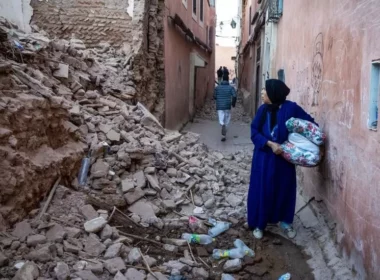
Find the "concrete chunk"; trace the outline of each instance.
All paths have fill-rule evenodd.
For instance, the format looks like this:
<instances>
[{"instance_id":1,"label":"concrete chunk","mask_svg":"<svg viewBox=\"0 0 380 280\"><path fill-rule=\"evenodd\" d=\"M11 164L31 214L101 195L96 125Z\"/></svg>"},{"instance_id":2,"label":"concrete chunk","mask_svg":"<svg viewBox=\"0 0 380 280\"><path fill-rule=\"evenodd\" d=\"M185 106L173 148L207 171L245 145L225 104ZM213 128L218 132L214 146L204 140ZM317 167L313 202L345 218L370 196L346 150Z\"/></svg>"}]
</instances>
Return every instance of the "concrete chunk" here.
<instances>
[{"instance_id":1,"label":"concrete chunk","mask_svg":"<svg viewBox=\"0 0 380 280\"><path fill-rule=\"evenodd\" d=\"M80 208L80 211L82 215L87 219L85 220L91 220L97 218L99 216L95 209L94 209L92 205L87 204Z\"/></svg>"},{"instance_id":2,"label":"concrete chunk","mask_svg":"<svg viewBox=\"0 0 380 280\"><path fill-rule=\"evenodd\" d=\"M125 194L124 197L127 203L130 205L142 198L145 194L145 193L139 186L132 191Z\"/></svg>"},{"instance_id":3,"label":"concrete chunk","mask_svg":"<svg viewBox=\"0 0 380 280\"><path fill-rule=\"evenodd\" d=\"M116 274L119 271L125 271L126 267L123 260L119 257L111 259L105 261L104 264L105 268L112 274Z\"/></svg>"},{"instance_id":4,"label":"concrete chunk","mask_svg":"<svg viewBox=\"0 0 380 280\"><path fill-rule=\"evenodd\" d=\"M69 65L61 63L60 62L58 66L59 68L53 72L53 76L57 78L66 78L66 80L69 76Z\"/></svg>"},{"instance_id":5,"label":"concrete chunk","mask_svg":"<svg viewBox=\"0 0 380 280\"><path fill-rule=\"evenodd\" d=\"M102 230L107 223L107 222L103 217L100 217L96 218L86 222L84 225L86 232L93 233L100 232L98 231Z\"/></svg>"}]
</instances>

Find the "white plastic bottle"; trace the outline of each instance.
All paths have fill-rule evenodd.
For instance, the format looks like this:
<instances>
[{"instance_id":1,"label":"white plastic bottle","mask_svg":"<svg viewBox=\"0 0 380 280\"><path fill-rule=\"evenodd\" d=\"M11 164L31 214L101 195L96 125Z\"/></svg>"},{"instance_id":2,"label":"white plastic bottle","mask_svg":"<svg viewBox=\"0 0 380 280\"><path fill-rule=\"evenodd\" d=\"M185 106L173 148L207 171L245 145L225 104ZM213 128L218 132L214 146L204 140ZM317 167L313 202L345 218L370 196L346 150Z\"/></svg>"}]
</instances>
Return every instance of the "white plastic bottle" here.
<instances>
[{"instance_id":1,"label":"white plastic bottle","mask_svg":"<svg viewBox=\"0 0 380 280\"><path fill-rule=\"evenodd\" d=\"M186 240L190 243L195 244L201 244L206 245L212 243L214 240L211 236L202 234L195 234L185 233L183 234L182 235L182 239Z\"/></svg>"},{"instance_id":2,"label":"white plastic bottle","mask_svg":"<svg viewBox=\"0 0 380 280\"><path fill-rule=\"evenodd\" d=\"M256 256L255 255L254 251L247 246L242 240L238 239L237 238L234 242L234 246L237 248L241 248L246 256L252 257Z\"/></svg>"},{"instance_id":3,"label":"white plastic bottle","mask_svg":"<svg viewBox=\"0 0 380 280\"><path fill-rule=\"evenodd\" d=\"M226 231L230 228L231 224L227 222L217 221L214 219L210 218L208 222L215 226L211 228L208 232L208 233L211 237L215 237Z\"/></svg>"},{"instance_id":4,"label":"white plastic bottle","mask_svg":"<svg viewBox=\"0 0 380 280\"><path fill-rule=\"evenodd\" d=\"M235 280L235 279L232 275L228 274L222 274L221 280Z\"/></svg>"},{"instance_id":5,"label":"white plastic bottle","mask_svg":"<svg viewBox=\"0 0 380 280\"><path fill-rule=\"evenodd\" d=\"M244 257L244 251L240 248L235 248L228 250L214 249L213 252L213 258L217 260L224 258L239 259L240 259Z\"/></svg>"}]
</instances>

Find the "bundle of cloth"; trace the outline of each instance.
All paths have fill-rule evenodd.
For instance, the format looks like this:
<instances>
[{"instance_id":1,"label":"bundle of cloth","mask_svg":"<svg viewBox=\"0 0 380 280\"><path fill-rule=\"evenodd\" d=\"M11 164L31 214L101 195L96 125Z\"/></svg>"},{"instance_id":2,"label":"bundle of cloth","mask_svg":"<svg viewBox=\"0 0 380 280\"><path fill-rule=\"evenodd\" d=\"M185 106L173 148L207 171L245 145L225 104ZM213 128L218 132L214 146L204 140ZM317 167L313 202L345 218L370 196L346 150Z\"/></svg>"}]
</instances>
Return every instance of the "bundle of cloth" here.
<instances>
[{"instance_id":1,"label":"bundle of cloth","mask_svg":"<svg viewBox=\"0 0 380 280\"><path fill-rule=\"evenodd\" d=\"M289 132L288 141L287 141L281 145L283 151L282 156L288 161L296 165L307 167L312 167L316 166L320 163L321 159L320 150L320 146L324 145L326 138L326 136L320 128L315 124L311 122L300 119L295 118L291 118L286 122L286 126Z\"/></svg>"}]
</instances>

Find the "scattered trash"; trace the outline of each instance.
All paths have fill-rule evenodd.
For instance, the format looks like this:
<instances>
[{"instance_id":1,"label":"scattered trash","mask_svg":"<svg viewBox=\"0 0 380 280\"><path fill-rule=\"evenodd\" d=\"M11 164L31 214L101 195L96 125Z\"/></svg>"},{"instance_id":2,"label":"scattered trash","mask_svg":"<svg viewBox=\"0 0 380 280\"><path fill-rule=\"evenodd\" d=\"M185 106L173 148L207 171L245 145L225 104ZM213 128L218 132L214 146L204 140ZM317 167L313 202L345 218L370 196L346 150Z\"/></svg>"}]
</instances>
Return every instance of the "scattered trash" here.
<instances>
[{"instance_id":1,"label":"scattered trash","mask_svg":"<svg viewBox=\"0 0 380 280\"><path fill-rule=\"evenodd\" d=\"M232 275L228 274L222 274L221 280L235 280L235 279Z\"/></svg>"},{"instance_id":2,"label":"scattered trash","mask_svg":"<svg viewBox=\"0 0 380 280\"><path fill-rule=\"evenodd\" d=\"M237 238L234 242L234 246L237 248L238 248L242 249L245 255L250 257L254 257L255 255L254 251L247 246L242 240L238 239Z\"/></svg>"},{"instance_id":3,"label":"scattered trash","mask_svg":"<svg viewBox=\"0 0 380 280\"><path fill-rule=\"evenodd\" d=\"M204 214L204 211L202 207L195 207L193 211L194 214Z\"/></svg>"},{"instance_id":4,"label":"scattered trash","mask_svg":"<svg viewBox=\"0 0 380 280\"><path fill-rule=\"evenodd\" d=\"M214 249L213 252L213 258L217 260L224 258L239 259L243 258L245 255L244 250L243 252L242 248L235 248L228 250Z\"/></svg>"},{"instance_id":5,"label":"scattered trash","mask_svg":"<svg viewBox=\"0 0 380 280\"><path fill-rule=\"evenodd\" d=\"M227 222L216 221L215 219L211 218L209 218L209 223L213 225L214 227L209 230L208 233L211 237L215 237L226 231L230 228L231 224Z\"/></svg>"},{"instance_id":6,"label":"scattered trash","mask_svg":"<svg viewBox=\"0 0 380 280\"><path fill-rule=\"evenodd\" d=\"M88 157L86 157L82 159L82 162L81 167L79 172L78 181L80 186L84 186L86 184L87 180L88 173L90 165L90 158Z\"/></svg>"},{"instance_id":7,"label":"scattered trash","mask_svg":"<svg viewBox=\"0 0 380 280\"><path fill-rule=\"evenodd\" d=\"M186 278L180 275L173 275L167 280L188 280Z\"/></svg>"},{"instance_id":8,"label":"scattered trash","mask_svg":"<svg viewBox=\"0 0 380 280\"><path fill-rule=\"evenodd\" d=\"M277 280L290 280L291 278L291 274L289 273L287 273L283 275Z\"/></svg>"},{"instance_id":9,"label":"scattered trash","mask_svg":"<svg viewBox=\"0 0 380 280\"><path fill-rule=\"evenodd\" d=\"M15 45L18 49L22 51L23 49L24 51L24 47L21 45L22 44L17 41L15 40L13 41Z\"/></svg>"},{"instance_id":10,"label":"scattered trash","mask_svg":"<svg viewBox=\"0 0 380 280\"><path fill-rule=\"evenodd\" d=\"M190 216L189 219L189 226L193 232L202 231L207 232L206 227L202 221L197 218L193 216Z\"/></svg>"},{"instance_id":11,"label":"scattered trash","mask_svg":"<svg viewBox=\"0 0 380 280\"><path fill-rule=\"evenodd\" d=\"M214 240L211 236L202 234L193 234L185 233L182 235L182 239L184 239L188 241L189 243L194 244L199 244L206 245L212 243Z\"/></svg>"}]
</instances>

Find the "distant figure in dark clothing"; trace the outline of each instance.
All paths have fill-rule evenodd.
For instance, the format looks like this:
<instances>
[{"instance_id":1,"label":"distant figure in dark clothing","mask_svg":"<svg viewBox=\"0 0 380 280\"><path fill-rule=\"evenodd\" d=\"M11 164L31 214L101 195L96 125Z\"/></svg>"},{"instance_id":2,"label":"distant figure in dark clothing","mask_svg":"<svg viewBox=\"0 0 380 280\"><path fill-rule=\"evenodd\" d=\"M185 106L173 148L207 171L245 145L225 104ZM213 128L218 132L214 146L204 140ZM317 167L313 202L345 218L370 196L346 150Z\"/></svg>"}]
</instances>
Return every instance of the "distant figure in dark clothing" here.
<instances>
[{"instance_id":1,"label":"distant figure in dark clothing","mask_svg":"<svg viewBox=\"0 0 380 280\"><path fill-rule=\"evenodd\" d=\"M218 84L221 84L223 76L223 69L221 65L220 68L217 70Z\"/></svg>"},{"instance_id":2,"label":"distant figure in dark clothing","mask_svg":"<svg viewBox=\"0 0 380 280\"><path fill-rule=\"evenodd\" d=\"M214 94L214 98L216 101L216 107L218 114L219 122L222 127L222 141L226 140L227 127L230 121L231 117L231 107L235 107L236 101L236 93L235 88L230 85L228 80L228 76L223 76L223 80L220 85L215 88Z\"/></svg>"},{"instance_id":3,"label":"distant figure in dark clothing","mask_svg":"<svg viewBox=\"0 0 380 280\"><path fill-rule=\"evenodd\" d=\"M228 81L229 81L229 71L228 70L224 65L223 70L223 76L226 76Z\"/></svg>"}]
</instances>

